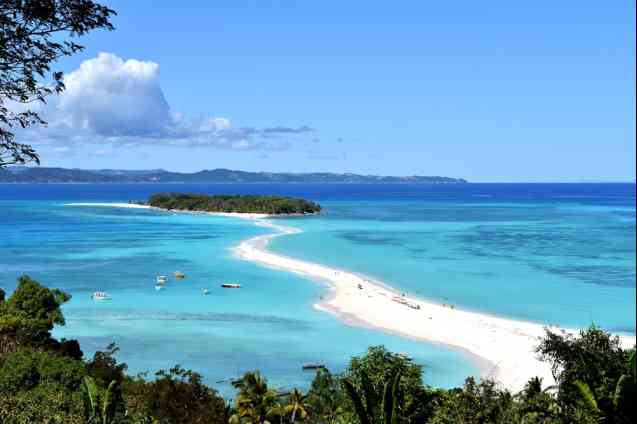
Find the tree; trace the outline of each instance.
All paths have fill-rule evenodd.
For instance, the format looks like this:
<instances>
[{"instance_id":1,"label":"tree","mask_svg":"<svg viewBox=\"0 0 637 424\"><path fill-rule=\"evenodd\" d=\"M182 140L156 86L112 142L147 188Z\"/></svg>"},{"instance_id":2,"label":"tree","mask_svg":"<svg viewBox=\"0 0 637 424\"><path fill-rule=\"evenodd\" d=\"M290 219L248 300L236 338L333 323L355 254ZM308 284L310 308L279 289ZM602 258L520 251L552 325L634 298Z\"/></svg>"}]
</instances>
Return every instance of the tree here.
<instances>
[{"instance_id":1,"label":"tree","mask_svg":"<svg viewBox=\"0 0 637 424\"><path fill-rule=\"evenodd\" d=\"M106 7L88 0L3 0L0 6L0 167L12 164L23 164L27 162L35 162L39 164L39 156L31 146L16 142L13 130L16 126L24 128L33 125L42 125L47 123L30 106L35 102L45 103L47 95L64 91L63 72L51 72L51 64L63 56L70 56L82 50L83 46L76 43L73 38L82 36L95 29L102 28L112 31L113 27L109 20L116 12ZM15 110L11 104L18 104L21 110ZM45 80L50 74L51 80Z\"/></svg>"},{"instance_id":2,"label":"tree","mask_svg":"<svg viewBox=\"0 0 637 424\"><path fill-rule=\"evenodd\" d=\"M86 372L82 362L47 352L22 351L14 353L7 358L0 368L0 394L15 394L21 391L27 391L40 386L56 386L59 391L69 393L79 390Z\"/></svg>"},{"instance_id":3,"label":"tree","mask_svg":"<svg viewBox=\"0 0 637 424\"><path fill-rule=\"evenodd\" d=\"M635 371L634 348L630 350L622 349L619 338L593 326L581 332L576 336L568 334L557 334L549 331L537 349L543 359L551 363L553 373L558 384L558 398L567 420L575 420L574 415L586 414L595 418L602 417L608 422L636 422L635 410L632 403L625 401L627 396L634 396Z\"/></svg>"},{"instance_id":4,"label":"tree","mask_svg":"<svg viewBox=\"0 0 637 424\"><path fill-rule=\"evenodd\" d=\"M487 380L476 383L473 377L467 378L463 387L449 390L444 393L440 402L437 406L429 423L434 424L504 424L524 422L518 419L513 397L508 391L499 389L493 381Z\"/></svg>"},{"instance_id":5,"label":"tree","mask_svg":"<svg viewBox=\"0 0 637 424\"><path fill-rule=\"evenodd\" d=\"M301 391L295 388L290 394L287 400L288 404L284 406L283 410L285 414L290 416L290 423L294 423L297 418L301 420L306 419L309 415L308 410L308 406L306 402L308 396L303 394Z\"/></svg>"},{"instance_id":6,"label":"tree","mask_svg":"<svg viewBox=\"0 0 637 424\"><path fill-rule=\"evenodd\" d=\"M232 383L235 388L238 389L238 394L235 400L235 412L230 418L230 424L237 424L244 423L255 424L261 424L270 423L269 419L280 413L280 406L277 401L277 393L268 387L266 379L262 377L258 371L254 372L248 372L240 379Z\"/></svg>"},{"instance_id":7,"label":"tree","mask_svg":"<svg viewBox=\"0 0 637 424\"><path fill-rule=\"evenodd\" d=\"M550 392L556 386L550 386L546 388L542 388L542 379L538 377L534 377L528 381L524 389L516 396L519 403L518 408L521 422L525 424L529 423L557 423L561 413L561 409Z\"/></svg>"},{"instance_id":8,"label":"tree","mask_svg":"<svg viewBox=\"0 0 637 424\"><path fill-rule=\"evenodd\" d=\"M70 299L70 295L58 289L51 290L25 275L18 278L18 287L8 299L0 302L0 361L11 353L16 351L21 347L32 347L54 349L63 349L74 355L78 355L79 346L74 346L72 342L64 341L62 344L51 337L51 331L55 325L64 325L65 321L61 309L61 305Z\"/></svg>"},{"instance_id":9,"label":"tree","mask_svg":"<svg viewBox=\"0 0 637 424\"><path fill-rule=\"evenodd\" d=\"M352 382L347 379L343 379L343 385L354 406L357 415L361 424L398 424L401 422L399 388L401 375L401 371L399 370L385 383L383 392L378 392L369 379L364 371L361 372L362 388L361 394L357 391Z\"/></svg>"},{"instance_id":10,"label":"tree","mask_svg":"<svg viewBox=\"0 0 637 424\"><path fill-rule=\"evenodd\" d=\"M372 386L382 389L387 381L391 380L397 371L401 371L400 390L401 413L403 419L408 422L425 422L430 416L439 396L439 391L424 386L422 379L423 367L415 363L403 355L392 353L382 346L374 346L369 348L364 355L352 358L343 376L351 382L358 391L363 389L362 373L366 375Z\"/></svg>"},{"instance_id":11,"label":"tree","mask_svg":"<svg viewBox=\"0 0 637 424\"><path fill-rule=\"evenodd\" d=\"M215 390L203 384L201 378L198 373L176 366L168 371L161 370L155 373L156 379L152 381L146 381L141 378L133 379L127 378L122 386L122 391L131 415L142 417L150 422L177 424L225 424L225 403Z\"/></svg>"},{"instance_id":12,"label":"tree","mask_svg":"<svg viewBox=\"0 0 637 424\"><path fill-rule=\"evenodd\" d=\"M337 379L333 377L329 370L323 368L316 371L316 375L311 384L311 388L308 392L308 403L312 412L311 421L330 424L335 423L343 411L342 406L344 402L342 390L341 390Z\"/></svg>"}]
</instances>

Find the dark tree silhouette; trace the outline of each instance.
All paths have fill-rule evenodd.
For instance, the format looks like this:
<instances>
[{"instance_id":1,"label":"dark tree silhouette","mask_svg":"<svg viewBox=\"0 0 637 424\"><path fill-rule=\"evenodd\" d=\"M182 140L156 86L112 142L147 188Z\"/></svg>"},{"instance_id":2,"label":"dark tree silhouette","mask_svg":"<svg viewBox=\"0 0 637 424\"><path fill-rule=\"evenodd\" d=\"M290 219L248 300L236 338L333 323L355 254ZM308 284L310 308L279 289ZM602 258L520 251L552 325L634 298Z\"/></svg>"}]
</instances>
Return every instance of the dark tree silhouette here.
<instances>
[{"instance_id":1,"label":"dark tree silhouette","mask_svg":"<svg viewBox=\"0 0 637 424\"><path fill-rule=\"evenodd\" d=\"M39 156L31 146L17 142L13 130L14 126L24 128L33 125L45 125L46 123L29 105L38 102L43 102L50 93L60 93L64 88L62 72L50 70L52 63L61 57L71 56L84 48L72 39L84 35L94 29L103 28L109 30L114 29L109 19L116 12L106 7L88 0L1 0L0 5L0 167L12 164L23 164L29 162L39 163ZM12 103L20 106L18 110L11 110Z\"/></svg>"}]
</instances>

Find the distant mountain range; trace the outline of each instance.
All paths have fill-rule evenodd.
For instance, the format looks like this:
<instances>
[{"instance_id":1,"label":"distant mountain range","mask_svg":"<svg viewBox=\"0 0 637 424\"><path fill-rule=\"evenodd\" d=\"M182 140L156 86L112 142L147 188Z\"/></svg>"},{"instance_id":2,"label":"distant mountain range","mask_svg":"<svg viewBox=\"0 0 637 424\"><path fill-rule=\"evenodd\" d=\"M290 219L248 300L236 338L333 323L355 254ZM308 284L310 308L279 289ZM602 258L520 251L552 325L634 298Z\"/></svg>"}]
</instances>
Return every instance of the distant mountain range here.
<instances>
[{"instance_id":1,"label":"distant mountain range","mask_svg":"<svg viewBox=\"0 0 637 424\"><path fill-rule=\"evenodd\" d=\"M318 172L312 173L286 173L252 172L223 169L204 170L193 173L186 173L172 172L160 169L135 171L107 169L99 170L90 170L44 167L33 167L15 166L0 170L0 183L250 183L255 182L300 183L426 183L430 184L449 183L467 183L465 179L435 176L387 176L329 173Z\"/></svg>"}]
</instances>

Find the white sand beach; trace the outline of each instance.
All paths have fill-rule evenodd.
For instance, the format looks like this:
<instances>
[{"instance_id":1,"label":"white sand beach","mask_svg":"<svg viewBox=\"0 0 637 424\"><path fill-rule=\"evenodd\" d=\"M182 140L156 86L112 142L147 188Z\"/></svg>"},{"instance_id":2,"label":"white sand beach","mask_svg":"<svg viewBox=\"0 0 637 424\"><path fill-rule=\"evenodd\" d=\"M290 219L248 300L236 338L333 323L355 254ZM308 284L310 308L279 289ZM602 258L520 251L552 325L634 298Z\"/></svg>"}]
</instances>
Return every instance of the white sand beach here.
<instances>
[{"instance_id":1,"label":"white sand beach","mask_svg":"<svg viewBox=\"0 0 637 424\"><path fill-rule=\"evenodd\" d=\"M268 242L274 237L301 231L266 221L257 221L258 225L266 226L276 229L278 233L258 236L243 242L235 248L235 253L241 258L328 282L331 289L329 298L314 306L319 309L334 313L345 320L413 338L439 343L463 349L491 364L483 368L483 377L492 378L510 390L519 391L532 376L541 376L545 385L555 384L549 365L538 360L535 350L539 340L545 333L545 327L536 323L520 321L458 309L451 305L445 305L403 295L389 286L352 273L275 254L266 250ZM635 337L622 337L622 342L627 348L635 343ZM552 327L553 331L575 332L576 330Z\"/></svg>"},{"instance_id":2,"label":"white sand beach","mask_svg":"<svg viewBox=\"0 0 637 424\"><path fill-rule=\"evenodd\" d=\"M356 274L275 254L267 250L268 242L275 237L300 232L299 229L283 226L266 219L269 215L259 214L225 213L203 213L215 216L229 216L253 220L258 225L272 228L276 233L258 236L242 242L233 250L240 258L326 282L330 288L330 296L315 305L316 308L335 314L347 322L371 327L413 338L443 344L465 350L490 365L483 367L483 377L492 378L510 390L519 391L532 376L542 377L545 386L555 383L549 365L538 360L535 350L539 340L545 333L545 326L536 323L515 320L456 308L452 305L444 305L422 299L404 295L387 285ZM124 203L72 203L67 206L95 206L156 209L149 206ZM621 336L623 346L628 347L635 345L635 337ZM578 330L555 327L551 330L571 333Z\"/></svg>"},{"instance_id":3,"label":"white sand beach","mask_svg":"<svg viewBox=\"0 0 637 424\"><path fill-rule=\"evenodd\" d=\"M101 203L85 202L83 203L68 203L64 206L93 207L110 207L121 208L144 209L148 209L166 212L179 213L185 213L203 215L234 217L246 219L261 219L271 217L269 214L253 213L243 213L211 212L169 210L146 205L131 203Z\"/></svg>"}]
</instances>

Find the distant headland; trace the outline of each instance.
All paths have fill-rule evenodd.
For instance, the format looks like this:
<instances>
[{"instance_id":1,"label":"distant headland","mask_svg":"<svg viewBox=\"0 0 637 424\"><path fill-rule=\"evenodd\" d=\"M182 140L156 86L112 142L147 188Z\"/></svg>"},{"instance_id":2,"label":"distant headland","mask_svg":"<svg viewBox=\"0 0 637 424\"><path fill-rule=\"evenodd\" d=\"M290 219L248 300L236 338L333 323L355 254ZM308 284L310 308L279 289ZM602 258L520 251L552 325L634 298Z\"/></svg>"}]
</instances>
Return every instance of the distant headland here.
<instances>
[{"instance_id":1,"label":"distant headland","mask_svg":"<svg viewBox=\"0 0 637 424\"><path fill-rule=\"evenodd\" d=\"M295 215L318 214L321 210L320 204L299 198L261 195L210 195L187 193L159 193L151 196L147 202L142 204L155 208L180 211L235 214Z\"/></svg>"},{"instance_id":2,"label":"distant headland","mask_svg":"<svg viewBox=\"0 0 637 424\"><path fill-rule=\"evenodd\" d=\"M269 183L413 183L436 184L460 184L467 183L465 179L437 176L385 176L344 173L315 172L311 173L287 173L253 172L224 169L203 170L198 172L190 173L171 172L162 169L150 170L115 170L111 169L91 170L44 167L32 167L17 166L0 169L0 183Z\"/></svg>"}]
</instances>

